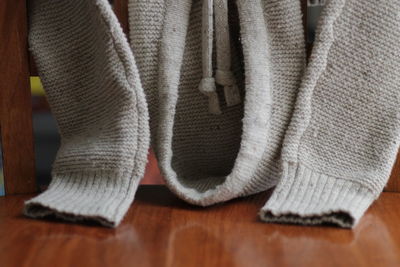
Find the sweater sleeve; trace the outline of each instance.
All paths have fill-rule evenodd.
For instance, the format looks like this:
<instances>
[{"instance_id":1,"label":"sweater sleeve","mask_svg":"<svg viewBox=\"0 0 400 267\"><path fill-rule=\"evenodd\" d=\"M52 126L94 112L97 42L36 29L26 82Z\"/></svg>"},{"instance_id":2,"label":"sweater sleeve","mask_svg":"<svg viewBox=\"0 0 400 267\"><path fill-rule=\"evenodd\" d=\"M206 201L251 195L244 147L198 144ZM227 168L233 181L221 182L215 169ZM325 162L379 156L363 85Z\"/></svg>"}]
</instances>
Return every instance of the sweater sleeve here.
<instances>
[{"instance_id":1,"label":"sweater sleeve","mask_svg":"<svg viewBox=\"0 0 400 267\"><path fill-rule=\"evenodd\" d=\"M52 181L47 191L25 203L25 214L31 217L39 217L54 216L72 221L96 221L107 226L115 226L119 224L131 203L145 168L149 143L149 132L147 106L135 62L127 41L107 0L71 0L67 1L35 0L31 4L29 43L53 113L57 121L61 138L61 144L52 171Z\"/></svg>"},{"instance_id":2,"label":"sweater sleeve","mask_svg":"<svg viewBox=\"0 0 400 267\"><path fill-rule=\"evenodd\" d=\"M328 2L322 14L316 41L304 79L298 95L295 111L285 137L282 154L282 177L274 192L260 213L262 219L268 222L293 223L312 225L317 224L332 224L344 227L354 227L371 204L380 194L387 181L398 150L400 137L400 21L399 17L400 5L398 1L367 1L339 0Z\"/></svg>"}]
</instances>

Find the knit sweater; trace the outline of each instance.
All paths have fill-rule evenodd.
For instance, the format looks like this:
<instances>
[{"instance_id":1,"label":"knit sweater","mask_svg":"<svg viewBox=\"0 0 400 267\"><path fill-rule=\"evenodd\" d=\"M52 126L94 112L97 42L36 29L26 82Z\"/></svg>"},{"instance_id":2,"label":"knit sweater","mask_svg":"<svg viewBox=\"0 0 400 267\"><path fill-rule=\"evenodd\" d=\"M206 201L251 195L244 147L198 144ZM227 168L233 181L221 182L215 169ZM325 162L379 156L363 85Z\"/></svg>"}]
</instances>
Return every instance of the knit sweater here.
<instances>
[{"instance_id":1,"label":"knit sweater","mask_svg":"<svg viewBox=\"0 0 400 267\"><path fill-rule=\"evenodd\" d=\"M47 191L26 203L25 214L36 218L54 215L67 220L94 220L108 226L118 225L132 201L138 184L143 174L150 137L168 187L182 199L194 204L205 206L256 193L277 186L272 196L259 213L264 221L309 224L332 223L345 227L353 227L382 189L387 180L399 143L399 100L397 72L400 65L397 46L399 20L395 14L399 11L399 4L349 0L329 1L321 20L316 43L307 69L299 1L287 0L214 1L166 0L129 0L130 40L131 50L107 1L76 0L65 2L46 0L38 0L31 7L30 44L53 111L59 124L62 142L53 170L53 179Z\"/></svg>"},{"instance_id":2,"label":"knit sweater","mask_svg":"<svg viewBox=\"0 0 400 267\"><path fill-rule=\"evenodd\" d=\"M350 228L356 225L365 211L379 195L387 181L399 148L400 134L400 56L400 30L400 3L396 1L376 1L336 0L328 2L321 16L311 57L296 100L295 109L283 143L282 160L282 175L279 183L273 194L261 211L261 218L268 222L278 222L308 224L328 223Z\"/></svg>"},{"instance_id":3,"label":"knit sweater","mask_svg":"<svg viewBox=\"0 0 400 267\"><path fill-rule=\"evenodd\" d=\"M202 1L181 1L175 6L174 1L156 1L132 0L130 6L131 29L130 33L131 45L138 63L139 73L146 73L143 82L149 105L153 144L163 174L170 189L183 199L196 205L208 205L259 192L270 188L275 185L279 174L279 154L285 130L289 121L305 64L304 34L302 26L300 3L292 0L278 1L237 1L237 8L233 3L229 7L231 36L240 36L241 43L232 38L231 47L234 76L244 101L241 105L230 106L220 94L222 113L218 115L210 114L206 98L196 89L202 78L202 35L200 30L202 22ZM218 75L218 39L216 45L217 62L215 68ZM164 14L164 19L159 17Z\"/></svg>"},{"instance_id":4,"label":"knit sweater","mask_svg":"<svg viewBox=\"0 0 400 267\"><path fill-rule=\"evenodd\" d=\"M133 55L108 1L75 0L67 1L37 0L30 5L30 24L29 43L53 113L57 121L61 138L61 144L52 171L52 180L48 190L25 203L25 214L34 217L55 216L72 221L95 220L106 226L117 226L132 202L137 187L144 172L149 142L148 111L146 101Z\"/></svg>"}]
</instances>

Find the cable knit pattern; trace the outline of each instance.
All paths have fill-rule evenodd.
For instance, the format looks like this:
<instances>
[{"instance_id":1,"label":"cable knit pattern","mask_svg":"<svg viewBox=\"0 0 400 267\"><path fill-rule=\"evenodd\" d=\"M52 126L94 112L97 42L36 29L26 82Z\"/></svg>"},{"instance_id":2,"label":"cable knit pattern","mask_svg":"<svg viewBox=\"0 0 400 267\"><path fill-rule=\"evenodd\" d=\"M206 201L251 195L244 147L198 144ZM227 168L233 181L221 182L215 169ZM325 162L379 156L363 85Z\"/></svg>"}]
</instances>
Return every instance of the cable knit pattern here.
<instances>
[{"instance_id":1,"label":"cable knit pattern","mask_svg":"<svg viewBox=\"0 0 400 267\"><path fill-rule=\"evenodd\" d=\"M74 221L79 220L94 220L108 226L117 226L132 202L137 186L144 173L149 142L148 112L146 103L135 62L127 41L107 0L76 0L66 1L36 0L31 5L29 42L54 115L57 120L61 137L61 144L52 171L53 179L47 191L26 203L25 214L34 217L53 215Z\"/></svg>"},{"instance_id":2,"label":"cable knit pattern","mask_svg":"<svg viewBox=\"0 0 400 267\"><path fill-rule=\"evenodd\" d=\"M389 176L398 150L400 139L400 90L400 49L399 45L400 39L400 3L396 1L372 1L338 0L328 2L322 15L311 59L300 89L294 113L284 143L282 156L284 173L276 190L261 212L261 217L266 221L308 224L332 223L345 227L354 227L365 211L382 190Z\"/></svg>"}]
</instances>

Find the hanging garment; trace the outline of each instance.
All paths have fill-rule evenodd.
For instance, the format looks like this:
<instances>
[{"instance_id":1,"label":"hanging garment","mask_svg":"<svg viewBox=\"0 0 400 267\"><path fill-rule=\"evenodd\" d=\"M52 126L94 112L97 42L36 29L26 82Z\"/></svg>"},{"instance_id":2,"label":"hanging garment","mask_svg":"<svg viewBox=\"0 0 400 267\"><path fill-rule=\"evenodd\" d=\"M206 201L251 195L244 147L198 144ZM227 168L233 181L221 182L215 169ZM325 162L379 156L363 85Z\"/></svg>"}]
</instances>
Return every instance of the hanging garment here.
<instances>
[{"instance_id":1,"label":"hanging garment","mask_svg":"<svg viewBox=\"0 0 400 267\"><path fill-rule=\"evenodd\" d=\"M399 45L400 39L400 3L396 1L371 1L340 0L328 2L321 17L314 47L306 73L301 85L293 116L284 141L282 156L283 174L278 185L273 194L261 211L261 218L268 222L311 224L328 223L345 227L354 227L358 222L365 211L380 194L388 179L399 148L400 132L400 49Z\"/></svg>"},{"instance_id":2,"label":"hanging garment","mask_svg":"<svg viewBox=\"0 0 400 267\"><path fill-rule=\"evenodd\" d=\"M106 226L117 226L133 200L136 189L144 174L149 144L148 109L135 62L127 41L108 1L86 1L78 0L64 1L38 0L31 3L29 43L53 113L57 121L61 138L61 145L53 166L51 183L47 191L25 203L25 214L32 217L42 217L53 215L70 221L95 220Z\"/></svg>"},{"instance_id":3,"label":"hanging garment","mask_svg":"<svg viewBox=\"0 0 400 267\"><path fill-rule=\"evenodd\" d=\"M278 159L284 130L288 121L305 62L304 42L299 3L288 0L274 2L255 0L228 4L226 0L210 1L148 1L134 0L129 3L131 31L132 56L129 51L115 49L113 38L126 45L118 24L106 24L101 30L113 34L97 36L94 41L91 28L98 27L99 20L117 21L105 0L77 7L79 1L62 4L42 0L33 6L30 37L32 47L52 106L56 109L68 101L76 105L71 107L71 113L85 117L98 116L97 110L86 110L86 102L75 102L79 97L91 102L87 88L79 85L84 84L92 90L97 87L105 71L114 72L116 79L125 80L122 71L113 67L115 63L109 60L101 66L106 70L89 72L86 77L81 75L88 68L94 67L96 58L108 59L107 53L115 53L121 58L131 58L130 65L133 70L137 64L141 78L130 89L141 94L143 86L149 106L151 130L154 148L169 188L179 196L189 202L200 205L208 205L265 190L276 184L277 179L268 168L272 166L277 170L274 160ZM34 217L52 214L68 219L94 219L110 225L116 225L122 217L110 220L107 208L103 210L90 202L95 201L90 195L78 198L85 210L81 212L80 208L69 204L69 198L80 194L79 190L96 191L91 183L85 184L87 178L83 174L72 183L63 178L54 179L48 190L39 197L27 202L25 213ZM90 139L98 139L96 129L82 123L74 134L87 143L75 143L76 137L64 141L53 169L53 176L58 176L60 161L72 171L80 162L82 172L89 168L109 170L123 168L123 162L107 161L122 156L125 162L134 161L128 151L135 150L138 143L129 145L123 132L129 129L115 128L109 130L120 138L111 139L109 145L127 153L120 155L114 150L103 149L102 154L91 155L96 146ZM75 67L76 63L80 68L76 74L66 75L60 86L51 80L61 81L55 69L56 65ZM114 184L108 182L112 195L131 202L137 186L127 189L128 198L113 191ZM80 122L82 118L65 118L63 111L54 114L58 120L67 122L61 128ZM76 146L84 151L85 160L73 156L74 150L64 159L68 146ZM63 41L70 45L54 51L46 49ZM108 199L97 192L94 197L102 198L109 205L115 205L113 199ZM93 61L79 62L91 49ZM40 64L48 54L56 59L50 64ZM110 115L102 120L104 124L115 122ZM105 106L99 101L110 101L103 97L91 106ZM63 25L70 20L76 21L76 26ZM127 90L118 84L112 84L116 90ZM146 161L145 155L140 153L139 164ZM141 177L129 177L137 185ZM111 97L115 100L116 108L129 109L117 104L117 98ZM93 49L98 45L104 45L104 51ZM131 116L141 116L133 107ZM103 181L109 179L97 175L96 179ZM90 39L90 44L79 41ZM87 25L83 30L77 25ZM57 13L63 13L60 20Z\"/></svg>"},{"instance_id":4,"label":"hanging garment","mask_svg":"<svg viewBox=\"0 0 400 267\"><path fill-rule=\"evenodd\" d=\"M304 41L299 2L290 0L213 1L133 0L129 2L131 50L107 1L74 0L69 2L38 0L33 3L30 18L30 44L54 114L59 125L62 142L52 173L54 178L47 191L26 203L25 214L32 217L56 216L69 220L95 220L107 226L117 226L132 202L138 184L143 175L150 138L168 187L181 198L191 203L204 206L255 193L277 186L271 198L261 210L261 219L270 222L312 224L331 223L344 227L353 227L367 208L379 194L387 180L398 149L400 117L397 73L400 65L397 48L400 4L349 0L329 1L323 14L309 66L305 69Z\"/></svg>"},{"instance_id":5,"label":"hanging garment","mask_svg":"<svg viewBox=\"0 0 400 267\"><path fill-rule=\"evenodd\" d=\"M130 33L131 45L141 73L152 69L152 77L146 76L143 82L149 104L153 145L168 187L187 202L204 206L255 193L271 188L277 183L278 160L285 129L289 121L305 63L304 34L301 17L300 3L292 1L241 1L228 5L226 0L210 1L152 1L152 5L143 0L131 0L130 5L131 29ZM201 86L208 82L210 95L198 90L199 81ZM231 90L236 85L240 91L240 98L230 97ZM231 78L229 83L218 82L222 76ZM239 36L241 42L235 43L233 36ZM164 20L153 14L165 14ZM163 26L155 27L163 20ZM227 38L232 45L227 46ZM153 40L161 40L160 45ZM215 55L210 51L213 46ZM233 30L240 28L240 33ZM238 103L243 98L242 105Z\"/></svg>"}]
</instances>

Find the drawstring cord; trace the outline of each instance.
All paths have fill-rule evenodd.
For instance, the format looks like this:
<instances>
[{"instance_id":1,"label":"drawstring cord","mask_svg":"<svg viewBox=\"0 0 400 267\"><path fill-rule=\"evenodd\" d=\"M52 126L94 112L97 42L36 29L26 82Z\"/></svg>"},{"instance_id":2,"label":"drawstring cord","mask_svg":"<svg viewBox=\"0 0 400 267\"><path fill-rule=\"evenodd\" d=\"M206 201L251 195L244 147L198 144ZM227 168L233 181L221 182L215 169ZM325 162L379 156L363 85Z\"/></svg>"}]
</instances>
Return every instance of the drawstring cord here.
<instances>
[{"instance_id":1,"label":"drawstring cord","mask_svg":"<svg viewBox=\"0 0 400 267\"><path fill-rule=\"evenodd\" d=\"M218 96L216 91L216 87L215 80L212 76L213 76L212 63L213 39L213 16L214 18L213 9L213 0L204 0L203 4L202 13L202 67L203 77L200 83L199 88L200 92L207 96L209 100L209 112L213 114L221 114L221 111Z\"/></svg>"},{"instance_id":2,"label":"drawstring cord","mask_svg":"<svg viewBox=\"0 0 400 267\"><path fill-rule=\"evenodd\" d=\"M241 103L239 88L237 87L235 78L231 70L231 61L230 40L228 16L228 9L227 0L203 0L202 21L202 67L203 77L200 83L199 88L200 92L207 96L209 100L209 112L213 114L221 114L221 110L217 92L216 91L216 83L224 86L224 93L227 105L232 106ZM212 59L214 32L214 10L215 12L216 41L217 67L215 78L213 76Z\"/></svg>"},{"instance_id":3,"label":"drawstring cord","mask_svg":"<svg viewBox=\"0 0 400 267\"><path fill-rule=\"evenodd\" d=\"M229 27L228 14L228 4L227 0L215 0L214 10L215 14L216 36L217 58L217 68L215 76L216 83L220 85L224 86L224 93L226 102L228 106L232 106L240 103L241 102L239 90L237 86L235 78L231 70L231 62L230 39Z\"/></svg>"}]
</instances>

